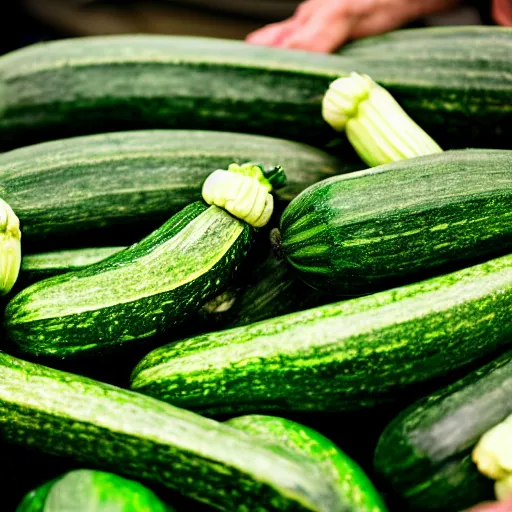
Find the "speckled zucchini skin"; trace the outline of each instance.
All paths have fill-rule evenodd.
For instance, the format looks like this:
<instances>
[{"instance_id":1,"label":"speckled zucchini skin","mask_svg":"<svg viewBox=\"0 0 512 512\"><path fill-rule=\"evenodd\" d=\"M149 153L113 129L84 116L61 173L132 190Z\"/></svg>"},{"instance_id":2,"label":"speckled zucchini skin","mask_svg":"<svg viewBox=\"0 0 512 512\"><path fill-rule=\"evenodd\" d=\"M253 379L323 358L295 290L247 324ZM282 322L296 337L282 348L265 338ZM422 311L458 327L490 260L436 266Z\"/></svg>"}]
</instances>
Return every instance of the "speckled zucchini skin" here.
<instances>
[{"instance_id":1,"label":"speckled zucchini skin","mask_svg":"<svg viewBox=\"0 0 512 512\"><path fill-rule=\"evenodd\" d=\"M310 187L291 202L283 213L280 223L283 252L300 277L314 288L340 295L356 295L378 291L421 279L426 275L438 274L476 261L501 255L512 249L512 151L475 149L451 151L402 161L325 180Z\"/></svg>"},{"instance_id":2,"label":"speckled zucchini skin","mask_svg":"<svg viewBox=\"0 0 512 512\"><path fill-rule=\"evenodd\" d=\"M347 504L349 510L353 512L386 512L387 510L383 500L367 476L360 467L330 440L313 429L287 419L273 416L259 415L238 416L225 422L229 425L242 430L259 438L280 444L313 460L324 468L328 479L332 479L341 501Z\"/></svg>"},{"instance_id":3,"label":"speckled zucchini skin","mask_svg":"<svg viewBox=\"0 0 512 512\"><path fill-rule=\"evenodd\" d=\"M248 225L215 206L208 207L202 202L195 202L176 214L162 226L140 242L93 265L40 281L24 289L9 301L4 315L8 338L25 354L62 358L89 355L118 349L126 343L144 339L163 332L170 332L210 298L218 294L229 282L243 260L253 240L254 231Z\"/></svg>"},{"instance_id":4,"label":"speckled zucchini skin","mask_svg":"<svg viewBox=\"0 0 512 512\"><path fill-rule=\"evenodd\" d=\"M351 146L324 122L321 112L322 98L331 81L352 71L368 74L392 93L411 116L446 149L473 147L510 147L512 112L509 99L512 91L511 70L512 30L494 28L466 37L455 28L441 50L429 50L433 41L420 41L421 51L428 56L418 59L418 52L404 44L386 61L386 49L351 57L260 47L237 41L207 38L154 35L118 35L78 38L34 44L0 57L0 140L5 147L17 147L31 143L88 133L150 128L210 129L269 135L326 146L335 141L342 143L339 149L346 156Z\"/></svg>"},{"instance_id":5,"label":"speckled zucchini skin","mask_svg":"<svg viewBox=\"0 0 512 512\"><path fill-rule=\"evenodd\" d=\"M512 352L508 351L491 362L472 372L455 383L437 391L415 403L400 414L386 427L379 440L375 455L375 467L385 484L389 485L413 510L450 512L456 510L465 510L481 502L494 499L493 481L481 475L472 460L472 450L483 434L512 414Z\"/></svg>"},{"instance_id":6,"label":"speckled zucchini skin","mask_svg":"<svg viewBox=\"0 0 512 512\"><path fill-rule=\"evenodd\" d=\"M134 370L131 381L132 389L181 406L211 415L225 413L238 414L271 410L314 411L350 411L404 398L415 385L443 376L491 354L511 340L512 324L509 313L512 303L512 254L475 266L410 285L355 299L334 303L237 328L206 334L157 348L142 359Z\"/></svg>"},{"instance_id":7,"label":"speckled zucchini skin","mask_svg":"<svg viewBox=\"0 0 512 512\"><path fill-rule=\"evenodd\" d=\"M241 512L250 511L342 512L347 510L339 501L335 491L324 478L317 466L307 459L273 444L255 439L239 430L139 394L82 377L18 359L0 352L0 436L9 441L42 452L70 458L91 467L163 485L220 510Z\"/></svg>"},{"instance_id":8,"label":"speckled zucchini skin","mask_svg":"<svg viewBox=\"0 0 512 512\"><path fill-rule=\"evenodd\" d=\"M174 213L191 203L202 199L201 190L205 180L215 169L225 169L234 162L256 161L269 168L280 165L286 170L287 185L275 192L277 200L288 201L310 185L333 175L362 168L337 159L316 148L293 142L268 137L221 132L189 130L140 130L115 133L104 133L58 140L21 148L0 155L0 169L1 197L8 201L20 219L23 232L24 247L32 243L38 252L56 247L56 239L67 247L68 237L79 235L82 248L84 235L91 239L88 244L98 244L95 233L109 229L115 234L116 229L145 229L144 235L155 229ZM103 245L112 244L112 240L107 238Z\"/></svg>"}]
</instances>

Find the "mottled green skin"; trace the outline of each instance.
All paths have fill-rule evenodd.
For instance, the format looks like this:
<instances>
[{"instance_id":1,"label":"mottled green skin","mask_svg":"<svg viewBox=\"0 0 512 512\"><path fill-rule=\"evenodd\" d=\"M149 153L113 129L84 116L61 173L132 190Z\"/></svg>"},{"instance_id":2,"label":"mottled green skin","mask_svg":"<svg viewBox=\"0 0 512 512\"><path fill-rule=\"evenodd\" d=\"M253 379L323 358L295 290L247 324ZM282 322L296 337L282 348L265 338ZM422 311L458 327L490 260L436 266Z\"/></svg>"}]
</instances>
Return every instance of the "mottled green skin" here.
<instances>
[{"instance_id":1,"label":"mottled green skin","mask_svg":"<svg viewBox=\"0 0 512 512\"><path fill-rule=\"evenodd\" d=\"M255 439L239 430L151 398L90 379L27 362L0 352L0 438L41 452L70 458L88 467L163 485L184 495L228 512L277 511L344 512L345 508L338 500L336 492L324 478L319 468L306 458L264 441Z\"/></svg>"},{"instance_id":2,"label":"mottled green skin","mask_svg":"<svg viewBox=\"0 0 512 512\"><path fill-rule=\"evenodd\" d=\"M174 509L164 503L148 488L133 480L129 480L112 473L94 470L81 469L71 471L52 481L45 484L26 495L15 512L59 512L75 510L85 512L174 512Z\"/></svg>"},{"instance_id":3,"label":"mottled green skin","mask_svg":"<svg viewBox=\"0 0 512 512\"><path fill-rule=\"evenodd\" d=\"M80 269L88 265L94 264L115 254L127 247L92 247L86 248L54 251L24 255L22 259L19 278L23 280L34 281L53 276Z\"/></svg>"},{"instance_id":4,"label":"mottled green skin","mask_svg":"<svg viewBox=\"0 0 512 512\"><path fill-rule=\"evenodd\" d=\"M342 501L348 505L350 510L354 512L386 512L387 509L381 497L367 476L360 467L329 439L312 429L290 420L278 417L259 415L247 415L230 419L226 423L233 427L238 428L257 437L286 447L310 458L324 467L327 477L333 481Z\"/></svg>"},{"instance_id":5,"label":"mottled green skin","mask_svg":"<svg viewBox=\"0 0 512 512\"><path fill-rule=\"evenodd\" d=\"M456 33L441 55L435 54L415 68L416 54L409 60L406 49L395 52L391 62L383 62L385 51L373 60L352 58L254 46L238 41L206 38L153 35L124 35L77 38L33 45L3 56L0 60L0 136L3 146L11 147L78 134L145 128L209 129L269 135L326 146L336 141L341 143L340 154L355 156L349 144L324 122L321 111L322 98L330 83L339 76L354 71L368 73L397 97L406 110L426 131L445 144L442 148L489 147L508 147L512 120L512 111L509 100L512 89L510 53L512 48L511 30L494 30L481 37L469 39L469 50L464 51L466 40L458 41ZM451 59L455 52L462 52L454 67Z\"/></svg>"},{"instance_id":6,"label":"mottled green skin","mask_svg":"<svg viewBox=\"0 0 512 512\"><path fill-rule=\"evenodd\" d=\"M69 235L92 233L101 228L125 226L131 230L149 225L156 227L174 213L192 202L202 199L201 188L207 176L217 169L225 169L234 162L258 161L266 167L283 166L288 180L287 186L276 191L276 198L288 201L311 184L339 173L356 169L317 149L297 143L267 137L233 133L179 130L141 130L68 138L17 149L0 155L0 172L1 196L9 202L21 221L24 244L46 240L45 251L49 243L55 248L55 236L65 238Z\"/></svg>"},{"instance_id":7,"label":"mottled green skin","mask_svg":"<svg viewBox=\"0 0 512 512\"><path fill-rule=\"evenodd\" d=\"M512 326L509 312L512 305L512 255L439 277L372 295L335 303L237 328L203 335L156 349L143 358L132 374L132 389L187 408L199 410L207 414L260 412L264 410L325 411L356 410L403 397L413 385L443 376L485 356L511 340Z\"/></svg>"},{"instance_id":8,"label":"mottled green skin","mask_svg":"<svg viewBox=\"0 0 512 512\"><path fill-rule=\"evenodd\" d=\"M436 274L467 265L471 262L503 254L512 248L512 150L457 150L402 161L329 179L308 188L289 204L283 213L280 223L283 251L288 261L296 270L300 278L316 289L342 295L370 293L421 279L429 273Z\"/></svg>"},{"instance_id":9,"label":"mottled green skin","mask_svg":"<svg viewBox=\"0 0 512 512\"><path fill-rule=\"evenodd\" d=\"M494 499L493 481L482 476L471 459L472 450L485 432L502 421L512 413L512 352L508 351L494 360L451 385L437 391L407 408L388 425L379 440L375 455L375 467L387 484L415 510L451 512L468 508L480 502Z\"/></svg>"},{"instance_id":10,"label":"mottled green skin","mask_svg":"<svg viewBox=\"0 0 512 512\"><path fill-rule=\"evenodd\" d=\"M338 53L357 62L357 71L367 73L386 86L397 100L422 128L426 129L444 149L476 147L512 149L511 137L512 129L512 104L510 100L512 89L512 28L491 26L465 26L461 27L437 27L398 30L377 36L361 39L341 48Z\"/></svg>"},{"instance_id":11,"label":"mottled green skin","mask_svg":"<svg viewBox=\"0 0 512 512\"><path fill-rule=\"evenodd\" d=\"M189 316L228 285L248 251L255 232L248 225L215 206L209 207L200 201L186 207L158 229L138 243L99 262L79 270L42 280L24 289L10 300L4 312L8 338L24 353L36 356L49 356L59 358L94 355L98 352L112 351L122 348L125 343L143 339L172 329L186 321Z\"/></svg>"}]
</instances>

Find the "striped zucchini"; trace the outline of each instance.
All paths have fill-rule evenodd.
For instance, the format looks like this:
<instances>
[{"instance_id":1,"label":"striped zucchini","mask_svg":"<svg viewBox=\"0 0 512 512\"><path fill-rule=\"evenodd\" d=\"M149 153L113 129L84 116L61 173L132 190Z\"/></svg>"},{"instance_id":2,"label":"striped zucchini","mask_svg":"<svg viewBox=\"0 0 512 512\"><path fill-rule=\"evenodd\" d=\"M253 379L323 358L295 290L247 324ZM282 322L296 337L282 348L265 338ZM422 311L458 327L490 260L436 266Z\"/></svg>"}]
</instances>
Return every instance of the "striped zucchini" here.
<instances>
[{"instance_id":1,"label":"striped zucchini","mask_svg":"<svg viewBox=\"0 0 512 512\"><path fill-rule=\"evenodd\" d=\"M0 155L0 172L1 194L11 205L22 223L24 249L32 242L47 251L50 236L52 249L56 246L55 237L59 236L69 248L69 237L80 233L79 247L83 247L85 234L89 234L94 244L98 246L97 231L101 228L118 237L121 228L130 232L128 240L120 240L122 245L134 242L133 229L143 230L143 236L162 223L172 214L194 201L201 200L201 188L207 176L216 169L223 169L233 162L259 161L263 166L274 167L277 163L286 169L288 184L276 192L276 197L284 202L290 200L311 184L331 176L354 168L314 148L297 143L265 137L230 133L177 130L143 130L93 135L48 142L18 149ZM106 244L112 244L112 238L106 236Z\"/></svg>"},{"instance_id":2,"label":"striped zucchini","mask_svg":"<svg viewBox=\"0 0 512 512\"><path fill-rule=\"evenodd\" d=\"M142 359L132 373L131 388L162 400L210 415L228 413L238 414L268 410L317 411L343 411L356 410L407 397L419 385L453 372L492 353L511 339L512 327L509 311L512 306L512 254L438 277L371 295L331 304L240 327L199 336L157 348Z\"/></svg>"},{"instance_id":3,"label":"striped zucchini","mask_svg":"<svg viewBox=\"0 0 512 512\"><path fill-rule=\"evenodd\" d=\"M300 277L314 288L340 295L358 295L393 287L503 254L512 248L512 150L457 150L405 160L325 180L310 187L293 200L284 211L280 223L283 252Z\"/></svg>"},{"instance_id":4,"label":"striped zucchini","mask_svg":"<svg viewBox=\"0 0 512 512\"><path fill-rule=\"evenodd\" d=\"M259 415L248 415L233 418L225 422L231 426L240 429L259 438L283 445L287 448L305 456L316 462L324 468L327 479L332 481L340 496L340 500L348 505L348 509L354 512L385 512L387 509L381 497L368 477L357 463L350 458L331 441L320 433L310 428L290 420L278 417Z\"/></svg>"},{"instance_id":5,"label":"striped zucchini","mask_svg":"<svg viewBox=\"0 0 512 512\"><path fill-rule=\"evenodd\" d=\"M35 281L72 271L75 271L84 267L101 261L126 248L121 246L117 247L110 247L96 247L54 251L24 255L22 259L20 273L20 279L26 281Z\"/></svg>"},{"instance_id":6,"label":"striped zucchini","mask_svg":"<svg viewBox=\"0 0 512 512\"><path fill-rule=\"evenodd\" d=\"M82 469L77 469L66 473L53 480L45 483L25 496L15 512L61 512L74 510L78 511L141 512L174 512L174 509L163 502L150 490L136 481L126 479L115 474L102 471Z\"/></svg>"},{"instance_id":7,"label":"striped zucchini","mask_svg":"<svg viewBox=\"0 0 512 512\"><path fill-rule=\"evenodd\" d=\"M332 80L354 71L367 74L390 91L412 118L444 148L489 147L509 147L512 117L509 98L512 91L511 69L512 31L493 27L469 37L454 29L440 56L437 52L418 63L417 52L401 47L389 61L382 51L373 59L344 57L256 46L237 41L207 38L154 35L117 35L77 38L35 44L0 57L0 139L4 147L17 147L40 141L97 132L152 128L210 129L269 135L325 146L335 141L342 143L339 149L346 155L353 154L349 145L333 131L322 118L321 109L322 98ZM428 54L428 43L422 42L422 49Z\"/></svg>"},{"instance_id":8,"label":"striped zucchini","mask_svg":"<svg viewBox=\"0 0 512 512\"><path fill-rule=\"evenodd\" d=\"M37 451L68 458L97 470L117 472L123 476L163 485L195 500L206 503L219 510L243 512L248 510L279 511L342 512L347 509L338 499L336 492L324 478L319 468L308 459L274 444L255 439L239 430L136 393L82 377L18 359L0 352L0 438Z\"/></svg>"},{"instance_id":9,"label":"striped zucchini","mask_svg":"<svg viewBox=\"0 0 512 512\"><path fill-rule=\"evenodd\" d=\"M245 256L253 240L253 228L215 206L208 207L202 202L195 202L176 214L158 229L139 242L99 262L74 272L70 272L40 281L24 289L10 300L5 310L5 321L8 337L23 354L60 358L82 356L116 350L129 343L171 330L197 311L201 305L225 288Z\"/></svg>"},{"instance_id":10,"label":"striped zucchini","mask_svg":"<svg viewBox=\"0 0 512 512\"><path fill-rule=\"evenodd\" d=\"M423 398L403 411L386 427L379 440L375 454L375 467L383 481L402 499L403 506L414 510L450 512L466 509L483 501L493 499L493 481L481 475L472 459L472 452L481 437L490 429L512 414L512 351L508 351L454 383Z\"/></svg>"},{"instance_id":11,"label":"striped zucchini","mask_svg":"<svg viewBox=\"0 0 512 512\"><path fill-rule=\"evenodd\" d=\"M339 55L357 62L357 71L367 73L387 88L419 125L430 133L443 148L457 148L478 147L512 149L510 134L512 130L512 105L510 98L512 87L512 28L489 26L452 26L403 29L372 37L364 38L346 45L338 51Z\"/></svg>"}]
</instances>

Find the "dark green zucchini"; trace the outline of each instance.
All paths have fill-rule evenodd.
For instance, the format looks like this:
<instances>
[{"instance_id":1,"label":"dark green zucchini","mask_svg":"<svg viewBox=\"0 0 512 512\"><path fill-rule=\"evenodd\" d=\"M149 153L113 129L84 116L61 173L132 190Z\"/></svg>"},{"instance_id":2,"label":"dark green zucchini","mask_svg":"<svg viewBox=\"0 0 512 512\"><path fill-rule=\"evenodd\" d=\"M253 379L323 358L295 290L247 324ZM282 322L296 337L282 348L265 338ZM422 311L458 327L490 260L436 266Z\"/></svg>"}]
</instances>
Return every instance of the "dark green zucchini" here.
<instances>
[{"instance_id":1,"label":"dark green zucchini","mask_svg":"<svg viewBox=\"0 0 512 512\"><path fill-rule=\"evenodd\" d=\"M91 468L162 485L217 509L232 512L243 512L247 510L313 512L343 512L347 510L330 484L326 482L319 467L308 459L274 444L256 439L239 430L139 394L82 377L18 359L0 352L0 437L10 442L41 452L64 457Z\"/></svg>"},{"instance_id":2,"label":"dark green zucchini","mask_svg":"<svg viewBox=\"0 0 512 512\"><path fill-rule=\"evenodd\" d=\"M432 279L370 295L294 313L253 324L198 336L161 347L151 352L142 359L132 373L131 389L206 414L238 414L268 410L316 411L344 411L357 410L414 396L428 382L449 375L494 353L509 341L512 334L512 321L509 314L512 303L512 254Z\"/></svg>"},{"instance_id":3,"label":"dark green zucchini","mask_svg":"<svg viewBox=\"0 0 512 512\"><path fill-rule=\"evenodd\" d=\"M232 40L158 35L116 35L76 38L34 44L0 57L0 140L3 147L19 147L30 143L88 133L150 128L210 129L269 135L326 146L336 141L345 155L352 153L350 146L323 121L321 113L322 98L331 82L339 76L355 71L368 74L395 96L408 114L444 148L489 147L509 147L512 128L512 111L510 107L512 30L490 27L472 36L458 36L459 31L454 28L440 55L436 53L420 61L414 49L408 54L407 45L392 53L392 59L384 60L384 52L376 52L373 60L263 47ZM429 43L422 42L422 49L428 54Z\"/></svg>"},{"instance_id":4,"label":"dark green zucchini","mask_svg":"<svg viewBox=\"0 0 512 512\"><path fill-rule=\"evenodd\" d=\"M279 417L260 415L248 415L233 418L225 422L231 426L240 429L258 438L283 445L287 448L308 457L324 468L327 479L332 481L340 496L340 500L348 505L348 510L355 512L385 512L387 509L382 498L368 477L357 463L350 458L330 440L316 431L294 421Z\"/></svg>"},{"instance_id":5,"label":"dark green zucchini","mask_svg":"<svg viewBox=\"0 0 512 512\"><path fill-rule=\"evenodd\" d=\"M380 35L361 39L344 46L338 51L339 55L357 62L357 71L367 73L387 88L419 125L430 133L443 148L462 148L475 147L512 149L510 134L512 130L512 106L510 99L512 84L512 28L492 26L452 26L403 29L397 30Z\"/></svg>"},{"instance_id":6,"label":"dark green zucchini","mask_svg":"<svg viewBox=\"0 0 512 512\"><path fill-rule=\"evenodd\" d=\"M253 240L254 229L216 206L207 207L203 202L195 202L176 214L158 229L139 242L93 265L40 281L24 289L10 300L5 310L5 323L8 337L22 353L37 356L47 356L62 359L118 350L126 344L133 345L144 339L163 332L172 332L175 327L183 323L207 301L222 291L233 277L248 251Z\"/></svg>"},{"instance_id":7,"label":"dark green zucchini","mask_svg":"<svg viewBox=\"0 0 512 512\"><path fill-rule=\"evenodd\" d=\"M413 510L450 512L466 509L480 502L494 499L493 481L481 475L472 459L472 451L483 434L512 414L512 352L508 351L460 380L416 402L400 414L387 426L380 439L375 454L375 467L385 483Z\"/></svg>"},{"instance_id":8,"label":"dark green zucchini","mask_svg":"<svg viewBox=\"0 0 512 512\"><path fill-rule=\"evenodd\" d=\"M84 236L88 236L87 245L128 245L155 229L171 215L192 202L201 199L201 189L206 177L216 169L223 169L233 162L259 161L264 167L272 167L278 164L286 169L287 186L275 191L276 198L285 203L311 184L336 174L355 169L317 149L297 143L265 137L231 133L177 130L143 130L101 134L53 141L11 151L0 155L0 170L1 196L10 203L21 222L25 252L29 244L37 244L36 252L47 251L57 246L70 247L70 237L78 238L78 248L84 247ZM104 241L98 242L97 231L105 232Z\"/></svg>"},{"instance_id":9,"label":"dark green zucchini","mask_svg":"<svg viewBox=\"0 0 512 512\"><path fill-rule=\"evenodd\" d=\"M280 225L283 251L287 260L295 269L300 278L316 289L338 295L356 295L370 293L421 279L504 254L512 249L512 151L475 149L453 151L409 159L325 180L310 187L291 202L282 214Z\"/></svg>"},{"instance_id":10,"label":"dark green zucchini","mask_svg":"<svg viewBox=\"0 0 512 512\"><path fill-rule=\"evenodd\" d=\"M17 508L15 512L60 512L76 510L84 512L88 511L129 512L171 512L175 510L163 502L149 489L138 482L121 477L115 474L96 470L79 469L68 472L44 484L27 494Z\"/></svg>"}]
</instances>

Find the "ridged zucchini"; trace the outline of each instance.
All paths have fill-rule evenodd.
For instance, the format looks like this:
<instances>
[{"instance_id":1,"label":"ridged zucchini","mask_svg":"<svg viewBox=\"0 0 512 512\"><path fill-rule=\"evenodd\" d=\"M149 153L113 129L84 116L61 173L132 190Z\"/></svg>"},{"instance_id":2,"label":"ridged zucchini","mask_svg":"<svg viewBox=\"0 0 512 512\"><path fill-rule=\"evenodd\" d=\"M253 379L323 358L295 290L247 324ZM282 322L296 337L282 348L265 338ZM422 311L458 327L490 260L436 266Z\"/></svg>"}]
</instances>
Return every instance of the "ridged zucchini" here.
<instances>
[{"instance_id":1,"label":"ridged zucchini","mask_svg":"<svg viewBox=\"0 0 512 512\"><path fill-rule=\"evenodd\" d=\"M102 471L83 469L78 469L66 473L53 480L49 481L27 494L17 508L15 512L63 512L72 510L98 512L102 511L115 512L174 512L174 509L166 504L157 497L155 493L138 482L121 477L115 474Z\"/></svg>"},{"instance_id":2,"label":"ridged zucchini","mask_svg":"<svg viewBox=\"0 0 512 512\"><path fill-rule=\"evenodd\" d=\"M508 351L454 383L423 398L403 411L386 427L379 440L375 454L375 467L384 483L391 487L407 506L414 510L451 512L468 508L480 502L494 499L493 481L481 475L472 459L472 451L482 435L512 413L512 352Z\"/></svg>"},{"instance_id":3,"label":"ridged zucchini","mask_svg":"<svg viewBox=\"0 0 512 512\"><path fill-rule=\"evenodd\" d=\"M512 327L509 311L512 306L512 254L435 278L371 295L315 308L240 327L199 336L157 348L142 359L131 374L131 389L209 415L228 413L238 414L268 410L319 411L350 411L404 398L417 385L451 373L494 352L511 339Z\"/></svg>"},{"instance_id":4,"label":"ridged zucchini","mask_svg":"<svg viewBox=\"0 0 512 512\"><path fill-rule=\"evenodd\" d=\"M110 352L157 334L171 331L227 286L247 253L253 240L254 229L216 206L208 206L199 201L186 207L141 241L97 263L78 270L42 280L22 290L8 302L5 313L5 323L9 339L23 354L60 358L86 356L100 352Z\"/></svg>"},{"instance_id":5,"label":"ridged zucchini","mask_svg":"<svg viewBox=\"0 0 512 512\"><path fill-rule=\"evenodd\" d=\"M291 420L278 417L262 415L249 415L232 418L225 423L264 440L281 444L287 448L312 459L324 468L327 480L332 480L341 500L348 505L348 510L355 512L385 512L387 509L382 498L360 466L350 458L330 440L318 432L310 428Z\"/></svg>"},{"instance_id":6,"label":"ridged zucchini","mask_svg":"<svg viewBox=\"0 0 512 512\"><path fill-rule=\"evenodd\" d=\"M0 438L38 451L72 459L93 469L115 472L123 476L161 484L220 510L241 512L245 510L339 512L347 510L339 501L335 491L323 477L319 468L307 459L274 444L255 439L239 430L139 394L82 377L18 359L0 352Z\"/></svg>"},{"instance_id":7,"label":"ridged zucchini","mask_svg":"<svg viewBox=\"0 0 512 512\"><path fill-rule=\"evenodd\" d=\"M207 38L154 35L116 35L79 38L39 43L9 53L0 58L0 139L4 147L15 147L51 139L96 132L151 128L210 129L269 135L326 146L336 141L345 155L351 153L350 146L323 121L321 113L322 98L332 80L354 71L368 74L396 97L407 113L438 141L442 148L489 147L509 147L512 117L509 98L512 91L510 52L512 48L512 30L490 28L478 37L457 39L457 28L440 56L435 55L416 66L414 52L407 58L407 50L397 51L391 61L382 62L384 56L380 54L373 61L251 45L238 41Z\"/></svg>"},{"instance_id":8,"label":"ridged zucchini","mask_svg":"<svg viewBox=\"0 0 512 512\"><path fill-rule=\"evenodd\" d=\"M56 246L55 236L61 237L69 248L69 237L79 234L81 248L85 234L90 234L96 245L96 230L109 228L117 236L120 227L130 231L142 227L145 235L162 223L172 214L194 201L201 200L201 188L207 176L218 168L223 169L233 162L257 161L267 168L280 164L286 171L288 184L275 192L276 198L287 202L308 186L325 178L354 168L317 149L297 143L265 137L231 133L177 130L143 130L109 133L58 140L26 147L0 154L0 182L2 186L1 196L8 201L22 224L24 248L31 242L39 243L47 250ZM107 237L106 245L113 241Z\"/></svg>"},{"instance_id":9,"label":"ridged zucchini","mask_svg":"<svg viewBox=\"0 0 512 512\"><path fill-rule=\"evenodd\" d=\"M288 262L294 267L300 277L314 288L340 295L359 295L397 286L503 254L512 249L512 151L475 149L449 151L439 154L413 158L325 180L310 187L294 199L283 212L280 223L282 249Z\"/></svg>"},{"instance_id":10,"label":"ridged zucchini","mask_svg":"<svg viewBox=\"0 0 512 512\"><path fill-rule=\"evenodd\" d=\"M512 130L512 105L510 98L512 87L512 29L508 27L486 26L451 26L405 29L397 30L380 35L361 39L345 45L338 51L339 55L357 62L357 71L367 73L387 88L419 125L433 135L443 148L457 148L478 147L512 149L510 134Z\"/></svg>"}]
</instances>

